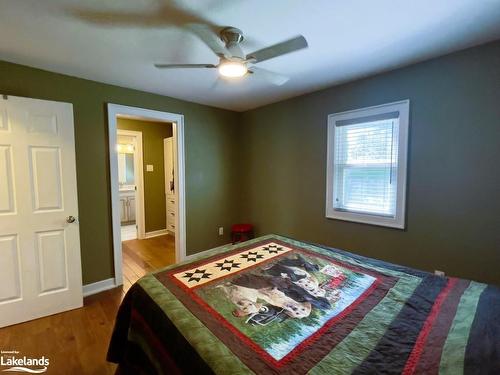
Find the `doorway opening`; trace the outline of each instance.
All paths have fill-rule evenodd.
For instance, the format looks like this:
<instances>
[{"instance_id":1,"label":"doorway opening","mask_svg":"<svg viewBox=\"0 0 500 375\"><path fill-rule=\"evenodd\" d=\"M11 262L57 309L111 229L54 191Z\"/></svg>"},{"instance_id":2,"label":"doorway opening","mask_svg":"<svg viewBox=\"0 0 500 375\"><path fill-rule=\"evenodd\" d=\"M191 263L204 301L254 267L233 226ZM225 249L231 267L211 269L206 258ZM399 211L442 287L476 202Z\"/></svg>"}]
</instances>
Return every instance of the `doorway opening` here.
<instances>
[{"instance_id":1,"label":"doorway opening","mask_svg":"<svg viewBox=\"0 0 500 375\"><path fill-rule=\"evenodd\" d=\"M115 285L129 286L145 273L185 259L185 203L184 180L184 129L183 115L112 104L108 104L108 112L111 190L113 227L113 247L115 275Z\"/></svg>"},{"instance_id":2,"label":"doorway opening","mask_svg":"<svg viewBox=\"0 0 500 375\"><path fill-rule=\"evenodd\" d=\"M118 162L118 176L119 186L120 208L121 242L139 239L139 221L141 224L141 232L143 231L142 224L143 213L144 211L141 206L142 197L138 199L138 191L143 191L143 176L142 135L142 131L124 130L120 128L120 118L118 118L117 141L116 147ZM142 220L137 220L139 216Z\"/></svg>"}]
</instances>

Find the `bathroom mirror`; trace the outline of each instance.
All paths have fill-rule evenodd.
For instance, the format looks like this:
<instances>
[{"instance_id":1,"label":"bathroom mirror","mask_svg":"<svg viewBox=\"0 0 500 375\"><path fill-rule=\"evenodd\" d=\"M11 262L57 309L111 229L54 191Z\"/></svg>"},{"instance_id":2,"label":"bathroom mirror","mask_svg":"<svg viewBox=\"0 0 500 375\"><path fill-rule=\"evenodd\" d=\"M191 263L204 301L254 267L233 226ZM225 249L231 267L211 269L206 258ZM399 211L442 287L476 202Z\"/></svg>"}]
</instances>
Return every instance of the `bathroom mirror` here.
<instances>
[{"instance_id":1,"label":"bathroom mirror","mask_svg":"<svg viewBox=\"0 0 500 375\"><path fill-rule=\"evenodd\" d=\"M125 153L119 152L118 155L119 180L119 185L135 185L134 161L134 153Z\"/></svg>"}]
</instances>

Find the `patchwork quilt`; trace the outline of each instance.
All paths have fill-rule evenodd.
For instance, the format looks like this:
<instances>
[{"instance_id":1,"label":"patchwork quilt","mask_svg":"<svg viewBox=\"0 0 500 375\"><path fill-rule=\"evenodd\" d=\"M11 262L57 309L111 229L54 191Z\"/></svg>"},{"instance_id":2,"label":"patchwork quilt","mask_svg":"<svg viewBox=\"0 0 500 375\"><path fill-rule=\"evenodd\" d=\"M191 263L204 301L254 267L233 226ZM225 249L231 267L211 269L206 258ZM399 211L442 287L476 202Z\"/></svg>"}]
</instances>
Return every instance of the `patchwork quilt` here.
<instances>
[{"instance_id":1,"label":"patchwork quilt","mask_svg":"<svg viewBox=\"0 0 500 375\"><path fill-rule=\"evenodd\" d=\"M119 364L117 374L206 374L352 374L500 374L500 290L496 287L461 279L440 277L428 273L274 235L270 235L213 251L208 256L191 262L169 267L141 279L131 288L120 307L108 354L108 360Z\"/></svg>"}]
</instances>

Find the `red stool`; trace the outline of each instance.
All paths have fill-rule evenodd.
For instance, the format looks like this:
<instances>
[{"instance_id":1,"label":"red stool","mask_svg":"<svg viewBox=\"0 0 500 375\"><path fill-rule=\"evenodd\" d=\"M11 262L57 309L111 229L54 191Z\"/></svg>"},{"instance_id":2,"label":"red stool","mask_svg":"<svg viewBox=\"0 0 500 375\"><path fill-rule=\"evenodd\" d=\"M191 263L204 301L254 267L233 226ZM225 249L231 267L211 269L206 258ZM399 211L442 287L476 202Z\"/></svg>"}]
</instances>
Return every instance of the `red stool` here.
<instances>
[{"instance_id":1,"label":"red stool","mask_svg":"<svg viewBox=\"0 0 500 375\"><path fill-rule=\"evenodd\" d=\"M250 224L234 224L231 229L231 233L232 243L234 244L240 242L246 241L253 238L254 237L253 226Z\"/></svg>"}]
</instances>

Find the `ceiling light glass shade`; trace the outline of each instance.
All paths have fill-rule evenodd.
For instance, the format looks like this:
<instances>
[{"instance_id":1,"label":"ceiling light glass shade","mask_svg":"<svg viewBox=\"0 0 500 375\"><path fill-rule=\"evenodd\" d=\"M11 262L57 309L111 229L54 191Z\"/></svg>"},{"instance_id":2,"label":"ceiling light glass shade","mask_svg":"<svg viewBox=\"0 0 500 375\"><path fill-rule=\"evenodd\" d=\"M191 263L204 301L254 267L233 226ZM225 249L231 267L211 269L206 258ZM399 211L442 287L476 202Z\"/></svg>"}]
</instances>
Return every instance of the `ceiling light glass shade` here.
<instances>
[{"instance_id":1,"label":"ceiling light glass shade","mask_svg":"<svg viewBox=\"0 0 500 375\"><path fill-rule=\"evenodd\" d=\"M232 61L228 61L221 63L218 68L219 73L223 76L226 77L232 78L236 78L244 76L247 72L248 71L246 66L244 63Z\"/></svg>"}]
</instances>

